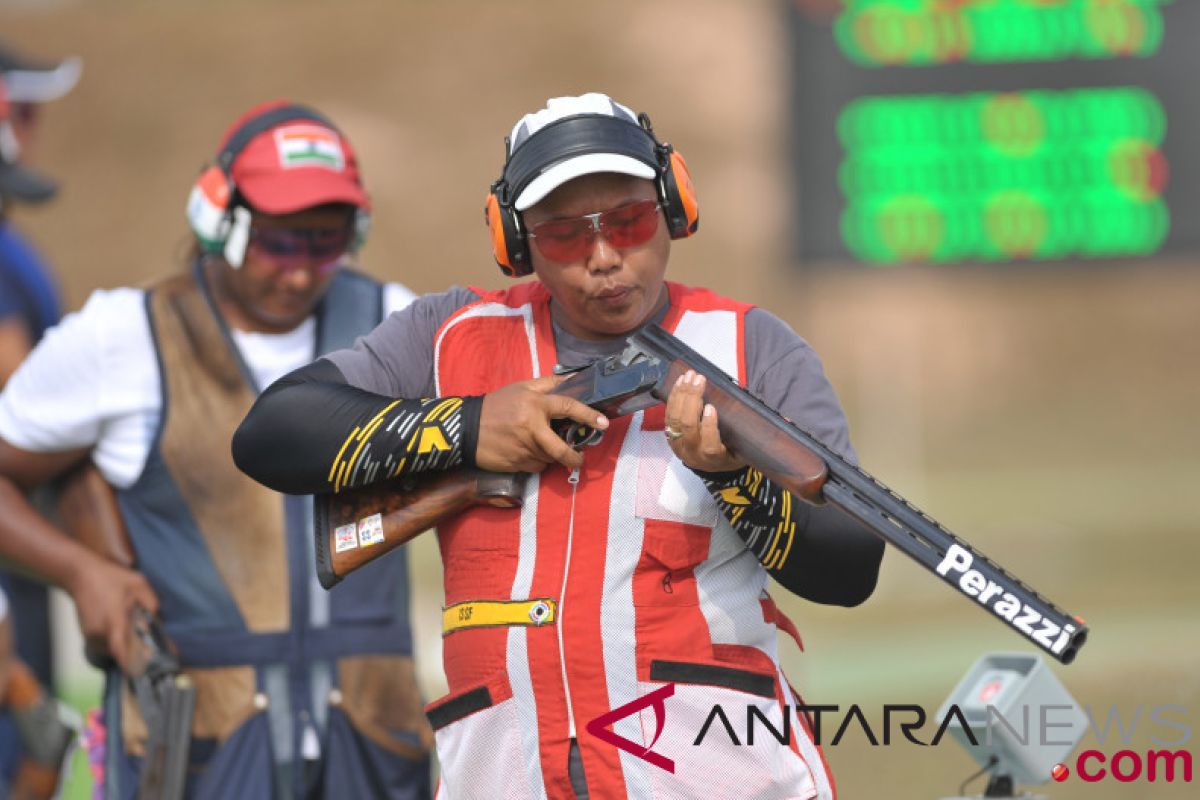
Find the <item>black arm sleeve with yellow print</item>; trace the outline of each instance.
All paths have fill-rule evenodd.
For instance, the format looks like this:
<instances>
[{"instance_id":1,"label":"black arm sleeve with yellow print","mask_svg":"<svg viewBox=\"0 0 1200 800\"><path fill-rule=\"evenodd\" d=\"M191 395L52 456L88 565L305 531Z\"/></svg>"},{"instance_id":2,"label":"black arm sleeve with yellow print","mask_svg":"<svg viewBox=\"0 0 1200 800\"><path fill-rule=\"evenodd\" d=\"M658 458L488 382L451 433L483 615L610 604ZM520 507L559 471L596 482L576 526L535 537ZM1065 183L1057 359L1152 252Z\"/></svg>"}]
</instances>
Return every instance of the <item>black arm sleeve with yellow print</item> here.
<instances>
[{"instance_id":1,"label":"black arm sleeve with yellow print","mask_svg":"<svg viewBox=\"0 0 1200 800\"><path fill-rule=\"evenodd\" d=\"M780 585L798 595L819 603L850 606L859 604L871 594L876 583L883 542L864 526L834 507L809 505L775 484L757 469L748 466L739 470L720 473L697 472L725 517L768 572Z\"/></svg>"},{"instance_id":2,"label":"black arm sleeve with yellow print","mask_svg":"<svg viewBox=\"0 0 1200 800\"><path fill-rule=\"evenodd\" d=\"M396 399L348 386L337 367L322 359L283 377L262 393L235 434L232 445L234 461L242 471L270 488L289 494L318 494L357 488L402 475L473 466L482 397L444 397L429 399Z\"/></svg>"},{"instance_id":3,"label":"black arm sleeve with yellow print","mask_svg":"<svg viewBox=\"0 0 1200 800\"><path fill-rule=\"evenodd\" d=\"M463 406L472 398L445 397L419 400L393 400L385 404L366 420L350 427L330 465L326 478L328 489L335 492L348 488L356 488L401 475L454 468L463 464L462 430ZM368 414L383 401L373 401L365 410Z\"/></svg>"}]
</instances>

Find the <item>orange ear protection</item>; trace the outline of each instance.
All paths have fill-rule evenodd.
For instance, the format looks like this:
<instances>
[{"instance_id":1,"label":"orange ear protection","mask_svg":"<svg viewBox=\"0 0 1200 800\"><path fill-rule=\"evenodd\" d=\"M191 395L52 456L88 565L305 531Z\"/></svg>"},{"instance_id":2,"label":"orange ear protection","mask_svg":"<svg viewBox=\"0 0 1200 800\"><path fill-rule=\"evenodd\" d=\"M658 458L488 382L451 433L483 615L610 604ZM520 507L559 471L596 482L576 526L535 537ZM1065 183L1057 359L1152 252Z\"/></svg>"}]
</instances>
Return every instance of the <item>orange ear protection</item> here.
<instances>
[{"instance_id":1,"label":"orange ear protection","mask_svg":"<svg viewBox=\"0 0 1200 800\"><path fill-rule=\"evenodd\" d=\"M527 275L533 271L527 239L520 213L515 208L516 199L533 180L551 167L577 156L593 153L610 153L628 156L651 166L655 171L656 192L667 222L670 238L677 239L688 237L698 230L699 216L696 194L685 160L670 144L661 142L656 138L648 116L642 112L636 125L627 119L601 114L582 114L560 119L539 130L512 152L506 138L506 162L501 176L492 185L485 204L485 221L490 231L494 258L503 272L512 278Z\"/></svg>"}]
</instances>

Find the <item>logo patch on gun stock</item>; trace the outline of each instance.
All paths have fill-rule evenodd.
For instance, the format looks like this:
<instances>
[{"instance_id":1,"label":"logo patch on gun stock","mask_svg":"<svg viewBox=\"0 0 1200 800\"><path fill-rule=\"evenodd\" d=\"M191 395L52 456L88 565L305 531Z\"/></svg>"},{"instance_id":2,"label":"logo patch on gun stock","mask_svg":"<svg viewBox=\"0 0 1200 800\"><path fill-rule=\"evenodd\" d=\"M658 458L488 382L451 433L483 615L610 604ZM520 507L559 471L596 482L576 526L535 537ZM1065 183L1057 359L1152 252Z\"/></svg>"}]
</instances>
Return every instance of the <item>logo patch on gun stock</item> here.
<instances>
[{"instance_id":1,"label":"logo patch on gun stock","mask_svg":"<svg viewBox=\"0 0 1200 800\"><path fill-rule=\"evenodd\" d=\"M360 546L365 547L380 543L384 541L384 537L382 529L382 520L380 512L358 521L358 537Z\"/></svg>"},{"instance_id":2,"label":"logo patch on gun stock","mask_svg":"<svg viewBox=\"0 0 1200 800\"><path fill-rule=\"evenodd\" d=\"M335 553L340 553L358 547L357 526L353 522L345 525L339 526L335 529Z\"/></svg>"}]
</instances>

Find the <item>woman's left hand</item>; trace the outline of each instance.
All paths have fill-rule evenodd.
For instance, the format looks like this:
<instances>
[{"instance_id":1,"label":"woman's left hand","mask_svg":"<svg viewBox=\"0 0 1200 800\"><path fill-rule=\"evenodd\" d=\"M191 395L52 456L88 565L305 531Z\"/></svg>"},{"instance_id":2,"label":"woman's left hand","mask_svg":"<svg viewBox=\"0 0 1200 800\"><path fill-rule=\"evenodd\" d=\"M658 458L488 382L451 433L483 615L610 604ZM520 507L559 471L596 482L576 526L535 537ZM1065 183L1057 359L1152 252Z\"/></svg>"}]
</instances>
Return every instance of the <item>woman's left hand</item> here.
<instances>
[{"instance_id":1,"label":"woman's left hand","mask_svg":"<svg viewBox=\"0 0 1200 800\"><path fill-rule=\"evenodd\" d=\"M714 406L704 402L703 394L706 383L704 376L689 370L677 380L668 397L665 416L665 433L672 451L689 467L706 472L722 472L740 469L746 464L727 449L721 439L718 427L718 415Z\"/></svg>"}]
</instances>

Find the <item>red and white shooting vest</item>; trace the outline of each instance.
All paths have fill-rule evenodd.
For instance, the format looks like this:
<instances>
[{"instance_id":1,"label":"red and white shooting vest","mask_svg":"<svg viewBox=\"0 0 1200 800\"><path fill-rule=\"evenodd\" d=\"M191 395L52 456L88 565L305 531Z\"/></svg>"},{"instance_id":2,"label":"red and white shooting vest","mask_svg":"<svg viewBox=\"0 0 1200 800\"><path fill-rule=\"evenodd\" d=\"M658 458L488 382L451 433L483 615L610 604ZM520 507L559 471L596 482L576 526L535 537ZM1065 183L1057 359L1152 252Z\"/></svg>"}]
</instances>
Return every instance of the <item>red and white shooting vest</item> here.
<instances>
[{"instance_id":1,"label":"red and white shooting vest","mask_svg":"<svg viewBox=\"0 0 1200 800\"><path fill-rule=\"evenodd\" d=\"M720 514L702 482L673 455L663 434L664 405L613 421L599 445L587 448L577 477L556 465L529 479L522 509L474 508L439 527L447 613L456 623L444 638L444 666L450 694L429 706L442 770L439 798L574 798L567 771L570 739L577 738L591 798L834 798L832 782L779 665L776 649L777 613L766 592L767 574ZM434 349L437 395L480 395L517 381L551 374L556 358L548 292L538 281L490 293L452 315L437 333ZM668 283L671 303L662 325L745 385L744 319L750 307L703 290ZM674 761L674 774L587 733L587 723L670 682L676 686L665 704L665 723L657 741L653 707L616 721L612 732ZM781 732L789 714L790 742L782 745L761 725L751 747L743 739L749 704ZM735 746L718 719L700 745L692 744L717 703L743 740Z\"/></svg>"}]
</instances>

